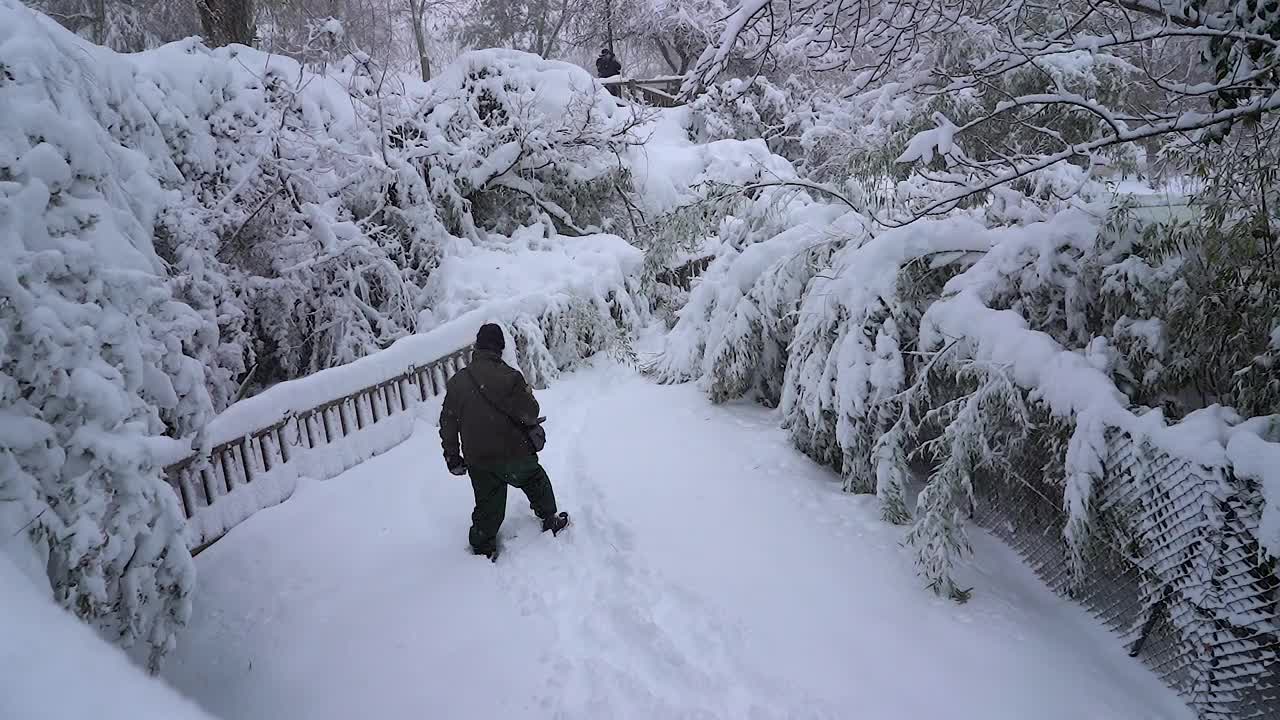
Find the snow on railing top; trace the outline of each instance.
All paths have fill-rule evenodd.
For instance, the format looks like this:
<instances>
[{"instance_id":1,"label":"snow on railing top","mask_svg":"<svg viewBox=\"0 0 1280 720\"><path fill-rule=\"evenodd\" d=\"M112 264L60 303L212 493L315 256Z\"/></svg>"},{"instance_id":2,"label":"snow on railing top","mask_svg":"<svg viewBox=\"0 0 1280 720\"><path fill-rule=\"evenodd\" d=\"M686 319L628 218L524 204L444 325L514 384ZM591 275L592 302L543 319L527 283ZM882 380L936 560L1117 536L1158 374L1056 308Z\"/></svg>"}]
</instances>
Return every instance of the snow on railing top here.
<instances>
[{"instance_id":1,"label":"snow on railing top","mask_svg":"<svg viewBox=\"0 0 1280 720\"><path fill-rule=\"evenodd\" d=\"M629 78L622 76L615 76L599 80L604 85L631 84L649 86L669 87L673 86L678 90L684 80L683 76L661 76L647 79L633 78Z\"/></svg>"},{"instance_id":2,"label":"snow on railing top","mask_svg":"<svg viewBox=\"0 0 1280 720\"><path fill-rule=\"evenodd\" d=\"M632 79L619 76L601 79L601 84L608 88L618 88L636 99L640 99L656 107L673 107L682 104L679 94L683 81L683 77L665 77L646 79Z\"/></svg>"},{"instance_id":3,"label":"snow on railing top","mask_svg":"<svg viewBox=\"0 0 1280 720\"><path fill-rule=\"evenodd\" d=\"M304 377L277 384L259 394L237 402L224 410L206 426L202 447L210 448L230 442L275 424L294 414L333 402L389 380L415 366L421 367L470 345L479 326L502 312L474 311L429 332L405 336L385 349L347 364L323 370ZM189 441L174 441L158 454L161 463L167 467L188 460L199 451Z\"/></svg>"}]
</instances>

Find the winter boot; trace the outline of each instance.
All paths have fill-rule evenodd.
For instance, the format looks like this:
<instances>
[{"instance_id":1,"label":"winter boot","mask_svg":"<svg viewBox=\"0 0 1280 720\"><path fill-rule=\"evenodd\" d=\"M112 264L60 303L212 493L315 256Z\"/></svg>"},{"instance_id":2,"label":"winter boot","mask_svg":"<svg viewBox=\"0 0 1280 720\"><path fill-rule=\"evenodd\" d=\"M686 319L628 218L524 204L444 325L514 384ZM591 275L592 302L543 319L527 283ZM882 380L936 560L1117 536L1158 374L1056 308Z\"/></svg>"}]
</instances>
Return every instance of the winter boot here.
<instances>
[{"instance_id":1,"label":"winter boot","mask_svg":"<svg viewBox=\"0 0 1280 720\"><path fill-rule=\"evenodd\" d=\"M567 512L560 512L543 520L542 525L543 532L550 530L555 536L569 524L569 518Z\"/></svg>"},{"instance_id":2,"label":"winter boot","mask_svg":"<svg viewBox=\"0 0 1280 720\"><path fill-rule=\"evenodd\" d=\"M473 555L482 556L488 559L492 562L495 562L499 554L499 547L495 544L492 546L487 548L479 549L474 547L470 548Z\"/></svg>"}]
</instances>

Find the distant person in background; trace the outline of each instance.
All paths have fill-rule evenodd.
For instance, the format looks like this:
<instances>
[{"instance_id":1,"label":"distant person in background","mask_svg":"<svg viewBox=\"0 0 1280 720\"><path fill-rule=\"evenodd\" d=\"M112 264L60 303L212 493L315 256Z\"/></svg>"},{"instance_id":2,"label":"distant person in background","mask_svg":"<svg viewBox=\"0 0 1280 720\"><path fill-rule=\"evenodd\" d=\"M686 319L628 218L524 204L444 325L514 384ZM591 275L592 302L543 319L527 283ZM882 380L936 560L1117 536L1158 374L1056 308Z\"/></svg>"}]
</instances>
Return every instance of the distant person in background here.
<instances>
[{"instance_id":1,"label":"distant person in background","mask_svg":"<svg viewBox=\"0 0 1280 720\"><path fill-rule=\"evenodd\" d=\"M534 513L541 521L543 530L558 534L568 523L568 513L558 511L552 485L537 456L546 438L541 429L540 407L522 373L506 364L501 357L506 341L499 325L485 324L478 331L470 364L448 380L439 425L445 462L453 475L470 475L475 502L469 539L473 553L495 560L500 549L497 542L498 531L505 517L508 485L524 491Z\"/></svg>"},{"instance_id":2,"label":"distant person in background","mask_svg":"<svg viewBox=\"0 0 1280 720\"><path fill-rule=\"evenodd\" d=\"M596 65L598 77L602 79L616 77L620 75L621 71L620 63L614 55L610 48L604 47L596 61ZM620 87L615 84L608 86L609 91L616 96L620 96Z\"/></svg>"}]
</instances>

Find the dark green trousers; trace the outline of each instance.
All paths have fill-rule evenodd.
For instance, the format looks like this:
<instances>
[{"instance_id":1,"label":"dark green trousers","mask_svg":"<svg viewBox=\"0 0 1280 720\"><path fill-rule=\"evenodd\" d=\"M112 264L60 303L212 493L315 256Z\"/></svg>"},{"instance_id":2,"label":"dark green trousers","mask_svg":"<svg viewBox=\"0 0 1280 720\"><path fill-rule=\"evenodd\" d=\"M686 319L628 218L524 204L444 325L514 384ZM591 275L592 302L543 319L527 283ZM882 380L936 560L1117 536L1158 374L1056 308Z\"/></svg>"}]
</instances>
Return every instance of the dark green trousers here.
<instances>
[{"instance_id":1,"label":"dark green trousers","mask_svg":"<svg viewBox=\"0 0 1280 720\"><path fill-rule=\"evenodd\" d=\"M520 488L528 498L532 511L541 520L556 514L557 506L552 486L547 474L535 456L529 458L495 466L467 468L473 485L475 504L469 536L470 545L477 553L485 553L495 549L498 531L505 517L508 486Z\"/></svg>"}]
</instances>

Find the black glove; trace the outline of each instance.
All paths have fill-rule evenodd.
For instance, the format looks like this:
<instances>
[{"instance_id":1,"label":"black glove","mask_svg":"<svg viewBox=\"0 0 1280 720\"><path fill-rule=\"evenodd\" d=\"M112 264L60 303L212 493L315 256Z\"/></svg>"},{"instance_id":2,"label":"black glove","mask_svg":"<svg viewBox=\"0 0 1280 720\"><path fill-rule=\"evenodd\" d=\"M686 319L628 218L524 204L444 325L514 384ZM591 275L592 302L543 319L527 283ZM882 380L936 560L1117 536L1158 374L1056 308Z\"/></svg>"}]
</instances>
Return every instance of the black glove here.
<instances>
[{"instance_id":1,"label":"black glove","mask_svg":"<svg viewBox=\"0 0 1280 720\"><path fill-rule=\"evenodd\" d=\"M467 472L467 467L463 458L455 456L446 458L446 463L449 470L453 475L458 476L465 475Z\"/></svg>"}]
</instances>

